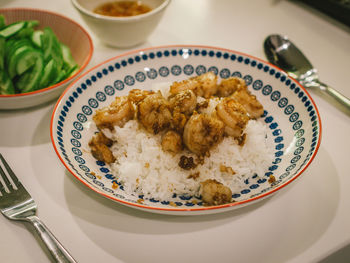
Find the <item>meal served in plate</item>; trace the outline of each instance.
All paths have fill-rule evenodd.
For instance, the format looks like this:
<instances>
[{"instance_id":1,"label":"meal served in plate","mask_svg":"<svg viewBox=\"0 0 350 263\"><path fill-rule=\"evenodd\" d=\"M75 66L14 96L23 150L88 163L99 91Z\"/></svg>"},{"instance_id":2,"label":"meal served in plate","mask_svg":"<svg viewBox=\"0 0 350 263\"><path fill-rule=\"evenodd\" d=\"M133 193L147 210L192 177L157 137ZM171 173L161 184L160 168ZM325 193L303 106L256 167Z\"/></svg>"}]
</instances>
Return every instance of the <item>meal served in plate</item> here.
<instances>
[{"instance_id":1,"label":"meal served in plate","mask_svg":"<svg viewBox=\"0 0 350 263\"><path fill-rule=\"evenodd\" d=\"M125 96L118 96L109 106L96 110L93 120L99 131L91 138L89 145L92 155L98 160L109 164L113 173L127 193L141 195L140 202L145 198L159 198L165 200L175 195L200 196L205 205L217 205L233 202L232 193L243 188L246 180L263 176L273 160L273 150L268 142L266 126L260 118L264 113L263 106L248 89L244 80L236 77L222 79L219 83L216 74L210 72L178 82L160 84L152 90L133 89Z\"/></svg>"}]
</instances>

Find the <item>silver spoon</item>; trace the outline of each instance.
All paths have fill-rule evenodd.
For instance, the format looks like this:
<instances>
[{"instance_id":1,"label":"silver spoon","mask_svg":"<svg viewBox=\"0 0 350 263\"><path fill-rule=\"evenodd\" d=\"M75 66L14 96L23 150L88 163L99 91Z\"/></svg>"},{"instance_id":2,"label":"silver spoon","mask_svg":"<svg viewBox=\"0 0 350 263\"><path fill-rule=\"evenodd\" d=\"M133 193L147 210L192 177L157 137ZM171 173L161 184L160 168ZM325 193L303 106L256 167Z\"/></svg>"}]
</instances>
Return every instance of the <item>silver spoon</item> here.
<instances>
[{"instance_id":1,"label":"silver spoon","mask_svg":"<svg viewBox=\"0 0 350 263\"><path fill-rule=\"evenodd\" d=\"M266 38L264 42L264 48L265 54L270 63L274 64L288 73L288 75L297 80L306 88L310 87L317 88L321 91L329 95L342 105L350 112L350 99L340 93L334 89L323 83L319 81L317 71L303 54L287 37L275 34L277 35L271 35Z\"/></svg>"}]
</instances>

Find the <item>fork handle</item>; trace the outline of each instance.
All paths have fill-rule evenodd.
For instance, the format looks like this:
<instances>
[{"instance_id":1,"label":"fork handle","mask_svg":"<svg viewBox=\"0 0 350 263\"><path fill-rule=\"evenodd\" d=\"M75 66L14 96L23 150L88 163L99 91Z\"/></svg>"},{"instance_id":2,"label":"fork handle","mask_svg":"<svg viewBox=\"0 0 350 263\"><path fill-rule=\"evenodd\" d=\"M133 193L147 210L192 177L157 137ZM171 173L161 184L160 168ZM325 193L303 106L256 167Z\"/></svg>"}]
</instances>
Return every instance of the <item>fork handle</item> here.
<instances>
[{"instance_id":1,"label":"fork handle","mask_svg":"<svg viewBox=\"0 0 350 263\"><path fill-rule=\"evenodd\" d=\"M40 237L47 247L49 251L55 260L56 262L63 263L77 263L74 259L69 253L44 224L37 216L29 216L27 218L30 223L32 223L36 231Z\"/></svg>"}]
</instances>

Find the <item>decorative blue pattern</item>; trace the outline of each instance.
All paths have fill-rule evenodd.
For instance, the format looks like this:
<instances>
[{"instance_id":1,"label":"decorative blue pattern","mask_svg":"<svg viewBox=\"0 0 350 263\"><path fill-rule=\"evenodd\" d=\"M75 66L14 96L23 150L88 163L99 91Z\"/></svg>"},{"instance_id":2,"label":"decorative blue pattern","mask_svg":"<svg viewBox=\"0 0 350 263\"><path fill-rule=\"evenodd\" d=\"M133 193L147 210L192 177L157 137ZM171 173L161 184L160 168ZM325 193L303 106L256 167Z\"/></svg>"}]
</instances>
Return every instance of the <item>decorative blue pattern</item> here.
<instances>
[{"instance_id":1,"label":"decorative blue pattern","mask_svg":"<svg viewBox=\"0 0 350 263\"><path fill-rule=\"evenodd\" d=\"M129 86L133 86L135 84L135 80L132 76L128 75L124 78L124 83Z\"/></svg>"},{"instance_id":2,"label":"decorative blue pattern","mask_svg":"<svg viewBox=\"0 0 350 263\"><path fill-rule=\"evenodd\" d=\"M196 67L196 74L199 75L206 73L206 67L202 65L200 65Z\"/></svg>"},{"instance_id":3,"label":"decorative blue pattern","mask_svg":"<svg viewBox=\"0 0 350 263\"><path fill-rule=\"evenodd\" d=\"M137 72L135 76L136 80L140 82L142 82L146 80L146 75L142 72Z\"/></svg>"},{"instance_id":4,"label":"decorative blue pattern","mask_svg":"<svg viewBox=\"0 0 350 263\"><path fill-rule=\"evenodd\" d=\"M192 75L194 71L194 67L193 66L188 64L189 65L185 65L183 71L186 75Z\"/></svg>"},{"instance_id":5,"label":"decorative blue pattern","mask_svg":"<svg viewBox=\"0 0 350 263\"><path fill-rule=\"evenodd\" d=\"M147 76L151 79L156 79L158 74L156 70L152 68L147 71Z\"/></svg>"},{"instance_id":6,"label":"decorative blue pattern","mask_svg":"<svg viewBox=\"0 0 350 263\"><path fill-rule=\"evenodd\" d=\"M106 96L102 91L101 93L100 91L96 93L96 99L101 102L104 102L106 100Z\"/></svg>"},{"instance_id":7,"label":"decorative blue pattern","mask_svg":"<svg viewBox=\"0 0 350 263\"><path fill-rule=\"evenodd\" d=\"M98 101L96 99L92 98L91 97L88 101L88 104L93 108L97 108L99 105Z\"/></svg>"},{"instance_id":8,"label":"decorative blue pattern","mask_svg":"<svg viewBox=\"0 0 350 263\"><path fill-rule=\"evenodd\" d=\"M253 78L249 75L247 75L242 78L246 81L245 82L247 85L248 86L253 82Z\"/></svg>"},{"instance_id":9,"label":"decorative blue pattern","mask_svg":"<svg viewBox=\"0 0 350 263\"><path fill-rule=\"evenodd\" d=\"M170 74L177 76L183 74L189 76L194 73L198 75L208 72L205 65L186 64L183 68L179 65L162 66L158 69L148 68L145 72L140 71L136 73L134 77L130 75L125 76L123 80L119 79L115 80L113 85L106 85L102 91L97 91L94 98L89 98L76 117L71 131L70 146L63 144L62 133L65 128L64 124L67 113L74 102L92 83L104 78L109 73L137 62L164 57L184 55L182 50L173 50L160 51L124 59L113 65L109 65L95 76L85 79L81 85L63 102L64 106L58 117L56 137L62 154L71 168L85 180L80 172L74 167L78 166L85 176L91 179L94 184L118 198L134 203L136 202L122 195L123 186L110 172L103 162L96 162L105 178L118 185L118 192L100 181L96 177L85 164L84 156L80 139L84 128L82 124L86 122L93 112L92 108L95 109L99 107L99 102L105 102L108 96L113 96L117 92L122 90L127 86L133 86L136 82L143 82L148 78L153 80L159 77L166 77ZM289 164L284 171L271 185L250 196L258 196L271 190L285 179L293 175L292 171L297 167L295 174L308 162L315 151L319 133L319 123L317 122L316 111L308 98L300 88L287 77L269 66L250 58L225 52L203 49L186 50L186 55L193 56L214 57L225 60L230 59L232 63L241 63L255 68L278 79L293 91L305 106L313 123L312 144L305 159L300 156L305 150L304 144L306 140L304 136L303 121L299 120L300 114L295 111L296 107L289 103L288 98L283 96L280 91L276 90L269 84L264 85L263 81L259 79L254 79L250 74L243 77L247 84L255 91L259 91L265 96L269 96L271 102L276 104L287 117L293 130L296 139L294 152ZM265 174L266 178L273 175L282 159L284 146L282 131L272 115L265 111L263 116L270 129L275 145L275 159ZM235 199L248 194L253 190L261 188L267 184L267 179L257 177L251 182L246 180L247 188L233 194ZM242 77L242 72L227 68L220 69L213 65L207 69L219 74L222 79L231 76ZM186 196L174 197L175 203L179 207L183 205L190 207L197 206L202 206L202 202L189 202L197 197ZM168 206L170 200L161 200L149 199L150 202ZM68 158L66 152L67 146L74 155L74 161Z\"/></svg>"},{"instance_id":10,"label":"decorative blue pattern","mask_svg":"<svg viewBox=\"0 0 350 263\"><path fill-rule=\"evenodd\" d=\"M169 74L169 69L166 67L164 66L160 68L159 71L159 75L162 77L167 77Z\"/></svg>"},{"instance_id":11,"label":"decorative blue pattern","mask_svg":"<svg viewBox=\"0 0 350 263\"><path fill-rule=\"evenodd\" d=\"M108 85L109 86L105 86L104 90L107 95L109 96L113 96L115 93L115 91L112 86Z\"/></svg>"},{"instance_id":12,"label":"decorative blue pattern","mask_svg":"<svg viewBox=\"0 0 350 263\"><path fill-rule=\"evenodd\" d=\"M218 68L216 66L212 66L208 68L208 72L212 72L216 75L218 75Z\"/></svg>"}]
</instances>

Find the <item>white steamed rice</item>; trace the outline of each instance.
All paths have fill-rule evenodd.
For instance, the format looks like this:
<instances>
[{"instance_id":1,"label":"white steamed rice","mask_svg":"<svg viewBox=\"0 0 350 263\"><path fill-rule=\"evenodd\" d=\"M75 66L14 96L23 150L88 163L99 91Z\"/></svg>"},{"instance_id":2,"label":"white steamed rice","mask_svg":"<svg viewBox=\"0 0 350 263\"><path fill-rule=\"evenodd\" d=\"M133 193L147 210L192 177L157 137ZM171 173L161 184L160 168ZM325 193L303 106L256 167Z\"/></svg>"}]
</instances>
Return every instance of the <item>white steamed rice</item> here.
<instances>
[{"instance_id":1,"label":"white steamed rice","mask_svg":"<svg viewBox=\"0 0 350 263\"><path fill-rule=\"evenodd\" d=\"M210 151L210 157L205 157L203 165L199 165L194 169L188 171L181 168L178 165L181 155L191 156L196 157L189 152L173 155L162 150L161 145L161 136L150 134L140 127L136 120L130 120L123 128L115 127L115 132L111 133L106 131L106 135L115 141L111 149L117 161L111 165L112 172L119 181L123 183L124 189L127 193L164 200L171 198L174 193L181 195L192 195L199 196L200 183L208 179L214 179L231 188L233 193L238 192L245 186L244 180L253 177L254 175L263 176L273 160L273 156L266 137L266 127L261 121L250 120L245 130L246 135L246 140L244 146L240 147L232 137L225 137L221 143ZM222 165L230 167L234 170L235 174L219 171ZM199 171L199 177L195 179L188 177Z\"/></svg>"}]
</instances>

